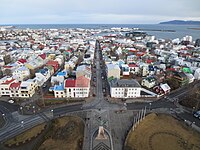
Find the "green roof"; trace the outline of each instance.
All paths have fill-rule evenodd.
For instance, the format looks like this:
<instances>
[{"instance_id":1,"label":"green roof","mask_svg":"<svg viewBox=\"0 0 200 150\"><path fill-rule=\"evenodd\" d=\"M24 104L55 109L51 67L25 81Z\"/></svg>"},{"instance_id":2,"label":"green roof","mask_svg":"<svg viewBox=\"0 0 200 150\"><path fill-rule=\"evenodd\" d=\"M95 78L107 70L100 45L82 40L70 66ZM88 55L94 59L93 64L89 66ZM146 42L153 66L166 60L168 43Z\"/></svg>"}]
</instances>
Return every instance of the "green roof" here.
<instances>
[{"instance_id":1,"label":"green roof","mask_svg":"<svg viewBox=\"0 0 200 150\"><path fill-rule=\"evenodd\" d=\"M183 70L183 72L192 74L192 70L191 72L190 68L185 67L181 70Z\"/></svg>"}]
</instances>

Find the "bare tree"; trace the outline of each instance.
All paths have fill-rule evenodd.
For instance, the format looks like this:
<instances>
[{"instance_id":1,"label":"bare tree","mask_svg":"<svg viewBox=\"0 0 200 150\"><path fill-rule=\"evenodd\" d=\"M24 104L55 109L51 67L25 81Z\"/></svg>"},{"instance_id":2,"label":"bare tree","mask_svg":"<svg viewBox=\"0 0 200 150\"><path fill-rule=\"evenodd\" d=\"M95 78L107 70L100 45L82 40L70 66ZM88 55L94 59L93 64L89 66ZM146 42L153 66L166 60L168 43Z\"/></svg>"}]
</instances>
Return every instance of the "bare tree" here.
<instances>
[{"instance_id":1,"label":"bare tree","mask_svg":"<svg viewBox=\"0 0 200 150\"><path fill-rule=\"evenodd\" d=\"M5 69L5 71L4 72L6 76L12 76L12 71L9 69Z\"/></svg>"}]
</instances>

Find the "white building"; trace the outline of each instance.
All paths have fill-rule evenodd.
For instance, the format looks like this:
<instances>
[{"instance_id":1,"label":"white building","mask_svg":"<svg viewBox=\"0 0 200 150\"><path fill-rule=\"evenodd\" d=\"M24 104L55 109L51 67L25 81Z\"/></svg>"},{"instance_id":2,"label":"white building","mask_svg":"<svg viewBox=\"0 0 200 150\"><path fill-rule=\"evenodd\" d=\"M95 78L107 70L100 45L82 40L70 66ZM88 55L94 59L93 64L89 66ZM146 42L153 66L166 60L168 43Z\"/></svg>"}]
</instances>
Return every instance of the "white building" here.
<instances>
[{"instance_id":1,"label":"white building","mask_svg":"<svg viewBox=\"0 0 200 150\"><path fill-rule=\"evenodd\" d=\"M73 98L77 98L81 97L79 98L89 97L90 87L90 79L84 76L80 76L75 79L77 80L71 79L69 79L65 80L65 87L64 85L65 91L65 96L68 97Z\"/></svg>"},{"instance_id":2,"label":"white building","mask_svg":"<svg viewBox=\"0 0 200 150\"><path fill-rule=\"evenodd\" d=\"M107 78L113 77L119 79L120 79L120 69L118 65L110 64L105 65L107 66Z\"/></svg>"},{"instance_id":3,"label":"white building","mask_svg":"<svg viewBox=\"0 0 200 150\"><path fill-rule=\"evenodd\" d=\"M195 70L194 77L195 79L200 80L200 68L199 68Z\"/></svg>"},{"instance_id":4,"label":"white building","mask_svg":"<svg viewBox=\"0 0 200 150\"><path fill-rule=\"evenodd\" d=\"M19 82L15 82L11 83L9 88L10 90L10 97L20 97L21 93L20 88L21 83Z\"/></svg>"},{"instance_id":5,"label":"white building","mask_svg":"<svg viewBox=\"0 0 200 150\"><path fill-rule=\"evenodd\" d=\"M58 85L55 85L54 88L54 94L55 98L64 98L65 96L64 85L62 84Z\"/></svg>"},{"instance_id":6,"label":"white building","mask_svg":"<svg viewBox=\"0 0 200 150\"><path fill-rule=\"evenodd\" d=\"M25 79L29 78L30 74L30 70L25 66L24 66L17 68L13 73L13 78L14 78L19 81L23 81Z\"/></svg>"},{"instance_id":7,"label":"white building","mask_svg":"<svg viewBox=\"0 0 200 150\"><path fill-rule=\"evenodd\" d=\"M20 89L21 95L18 96L23 97L25 98L26 97L32 97L34 95L35 91L38 86L37 83L37 81L33 79L28 79L30 80L24 81L22 82L20 86Z\"/></svg>"},{"instance_id":8,"label":"white building","mask_svg":"<svg viewBox=\"0 0 200 150\"><path fill-rule=\"evenodd\" d=\"M6 78L3 78L0 82L0 96L10 96L11 90L10 92L10 88L9 90L11 84L16 81L14 80L16 79L10 78L4 77Z\"/></svg>"},{"instance_id":9,"label":"white building","mask_svg":"<svg viewBox=\"0 0 200 150\"><path fill-rule=\"evenodd\" d=\"M66 97L67 97L71 98L72 96L72 98L75 97L76 97L76 89L75 84L76 86L76 80L72 79L68 79L66 80L65 81L65 91Z\"/></svg>"},{"instance_id":10,"label":"white building","mask_svg":"<svg viewBox=\"0 0 200 150\"><path fill-rule=\"evenodd\" d=\"M131 98L140 97L141 95L141 87L139 83L135 80L133 79L129 80L125 79L120 80L115 78L115 79L110 82L110 91L111 97L116 98Z\"/></svg>"},{"instance_id":11,"label":"white building","mask_svg":"<svg viewBox=\"0 0 200 150\"><path fill-rule=\"evenodd\" d=\"M129 71L129 66L127 64L123 64L121 65L122 75L124 76L128 75L127 76L131 73Z\"/></svg>"},{"instance_id":12,"label":"white building","mask_svg":"<svg viewBox=\"0 0 200 150\"><path fill-rule=\"evenodd\" d=\"M137 56L135 55L130 55L128 56L127 57L127 64L135 63L137 59Z\"/></svg>"},{"instance_id":13,"label":"white building","mask_svg":"<svg viewBox=\"0 0 200 150\"><path fill-rule=\"evenodd\" d=\"M156 84L156 79L153 77L147 77L142 80L141 85L147 87L147 88L151 88L155 86Z\"/></svg>"},{"instance_id":14,"label":"white building","mask_svg":"<svg viewBox=\"0 0 200 150\"><path fill-rule=\"evenodd\" d=\"M139 66L136 64L128 64L129 68L129 72L133 74L139 74L140 72Z\"/></svg>"}]
</instances>

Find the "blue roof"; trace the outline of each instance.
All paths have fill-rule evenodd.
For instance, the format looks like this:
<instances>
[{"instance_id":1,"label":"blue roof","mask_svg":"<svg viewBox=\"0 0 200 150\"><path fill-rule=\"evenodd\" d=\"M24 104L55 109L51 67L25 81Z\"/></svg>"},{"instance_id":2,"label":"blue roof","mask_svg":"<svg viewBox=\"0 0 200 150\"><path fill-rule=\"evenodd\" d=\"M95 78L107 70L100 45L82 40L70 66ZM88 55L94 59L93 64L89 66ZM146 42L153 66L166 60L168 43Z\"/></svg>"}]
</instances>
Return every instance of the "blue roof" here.
<instances>
[{"instance_id":1,"label":"blue roof","mask_svg":"<svg viewBox=\"0 0 200 150\"><path fill-rule=\"evenodd\" d=\"M49 71L48 70L47 68L43 68L43 69L38 70L38 73L40 73L44 75L45 74Z\"/></svg>"},{"instance_id":2,"label":"blue roof","mask_svg":"<svg viewBox=\"0 0 200 150\"><path fill-rule=\"evenodd\" d=\"M64 71L60 72L58 72L57 76L66 76L66 72Z\"/></svg>"},{"instance_id":3,"label":"blue roof","mask_svg":"<svg viewBox=\"0 0 200 150\"><path fill-rule=\"evenodd\" d=\"M54 92L55 90L58 91L63 91L64 89L64 85L62 84L58 85L55 85L54 88Z\"/></svg>"},{"instance_id":4,"label":"blue roof","mask_svg":"<svg viewBox=\"0 0 200 150\"><path fill-rule=\"evenodd\" d=\"M29 70L24 66L21 67L17 69L20 71Z\"/></svg>"}]
</instances>

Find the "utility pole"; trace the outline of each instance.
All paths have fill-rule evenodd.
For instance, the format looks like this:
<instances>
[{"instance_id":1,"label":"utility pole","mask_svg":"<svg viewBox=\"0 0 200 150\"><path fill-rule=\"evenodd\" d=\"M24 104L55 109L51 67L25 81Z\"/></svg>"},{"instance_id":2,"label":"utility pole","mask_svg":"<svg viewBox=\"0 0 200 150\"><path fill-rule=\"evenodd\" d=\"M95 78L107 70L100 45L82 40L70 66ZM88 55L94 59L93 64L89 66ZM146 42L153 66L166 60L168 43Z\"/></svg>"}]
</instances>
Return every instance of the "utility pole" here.
<instances>
[{"instance_id":1,"label":"utility pole","mask_svg":"<svg viewBox=\"0 0 200 150\"><path fill-rule=\"evenodd\" d=\"M42 86L40 86L40 90L42 98L41 99L44 107L45 107L44 96L42 88Z\"/></svg>"}]
</instances>

